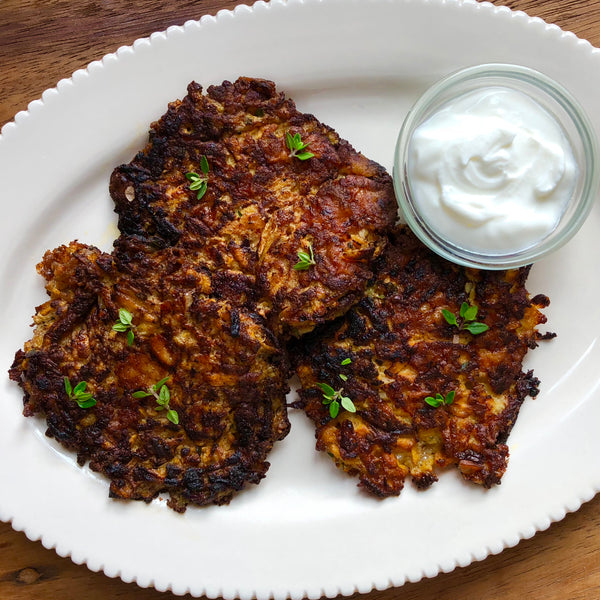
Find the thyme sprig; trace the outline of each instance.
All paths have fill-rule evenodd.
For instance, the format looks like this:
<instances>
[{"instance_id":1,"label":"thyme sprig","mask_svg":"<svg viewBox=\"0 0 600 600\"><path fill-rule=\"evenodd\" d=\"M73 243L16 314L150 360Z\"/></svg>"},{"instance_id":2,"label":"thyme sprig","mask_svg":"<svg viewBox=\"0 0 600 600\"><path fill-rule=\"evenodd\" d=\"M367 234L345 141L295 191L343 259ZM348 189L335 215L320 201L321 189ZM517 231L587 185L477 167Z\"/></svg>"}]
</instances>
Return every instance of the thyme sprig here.
<instances>
[{"instance_id":1,"label":"thyme sprig","mask_svg":"<svg viewBox=\"0 0 600 600\"><path fill-rule=\"evenodd\" d=\"M79 382L73 389L73 387L68 377L64 377L64 382L65 390L69 399L74 400L79 406L79 407L84 409L92 407L96 405L96 401L92 394L86 391L87 387L87 382L83 381Z\"/></svg>"},{"instance_id":2,"label":"thyme sprig","mask_svg":"<svg viewBox=\"0 0 600 600\"><path fill-rule=\"evenodd\" d=\"M302 161L307 160L315 156L314 154L308 151L304 151L309 145L309 143L305 143L302 141L300 133L297 133L293 135L286 131L286 144L290 151L289 155L291 158L295 157Z\"/></svg>"},{"instance_id":3,"label":"thyme sprig","mask_svg":"<svg viewBox=\"0 0 600 600\"><path fill-rule=\"evenodd\" d=\"M449 405L453 403L455 395L455 391L451 391L445 396L439 393L436 393L435 396L429 396L425 398L425 402L429 405L435 408L439 407L443 405Z\"/></svg>"},{"instance_id":4,"label":"thyme sprig","mask_svg":"<svg viewBox=\"0 0 600 600\"><path fill-rule=\"evenodd\" d=\"M118 321L113 325L112 329L118 332L126 332L127 336L127 342L130 347L134 341L133 322L132 324L133 316L128 310L120 307Z\"/></svg>"},{"instance_id":5,"label":"thyme sprig","mask_svg":"<svg viewBox=\"0 0 600 600\"><path fill-rule=\"evenodd\" d=\"M316 264L314 257L312 245L309 241L308 247L309 252L299 251L297 253L299 261L293 267L294 270L308 270L311 266Z\"/></svg>"},{"instance_id":6,"label":"thyme sprig","mask_svg":"<svg viewBox=\"0 0 600 600\"><path fill-rule=\"evenodd\" d=\"M466 330L475 335L481 334L489 329L489 326L483 323L475 321L478 311L478 306L469 305L467 302L463 302L460 308L458 317L453 313L446 309L442 309L442 313L447 323L456 327L460 330Z\"/></svg>"},{"instance_id":7,"label":"thyme sprig","mask_svg":"<svg viewBox=\"0 0 600 600\"><path fill-rule=\"evenodd\" d=\"M343 388L336 390L327 384L323 383L316 383L321 389L323 393L323 404L329 407L329 411L331 418L335 418L339 413L340 407L351 413L356 412L356 407L350 398L343 395Z\"/></svg>"},{"instance_id":8,"label":"thyme sprig","mask_svg":"<svg viewBox=\"0 0 600 600\"><path fill-rule=\"evenodd\" d=\"M197 191L197 199L200 200L206 193L208 186L209 163L205 155L203 155L200 160L200 168L202 172L202 176L195 172L190 172L186 173L186 177L190 182L189 189L193 191Z\"/></svg>"},{"instance_id":9,"label":"thyme sprig","mask_svg":"<svg viewBox=\"0 0 600 600\"><path fill-rule=\"evenodd\" d=\"M154 409L158 411L166 410L166 415L168 420L175 425L179 425L179 416L176 410L170 408L170 392L165 382L171 377L167 376L148 388L147 391L143 390L137 391L131 395L135 398L145 398L151 396L155 398L157 405Z\"/></svg>"}]
</instances>

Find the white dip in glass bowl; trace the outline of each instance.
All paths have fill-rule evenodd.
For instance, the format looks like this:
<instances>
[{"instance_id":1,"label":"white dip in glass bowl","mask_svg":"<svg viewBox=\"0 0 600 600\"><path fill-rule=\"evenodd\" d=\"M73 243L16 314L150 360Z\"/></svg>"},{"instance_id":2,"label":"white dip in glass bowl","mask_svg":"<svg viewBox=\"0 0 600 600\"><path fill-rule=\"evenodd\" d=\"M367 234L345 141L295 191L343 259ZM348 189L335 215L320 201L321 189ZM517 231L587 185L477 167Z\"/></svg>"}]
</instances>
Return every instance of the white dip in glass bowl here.
<instances>
[{"instance_id":1,"label":"white dip in glass bowl","mask_svg":"<svg viewBox=\"0 0 600 600\"><path fill-rule=\"evenodd\" d=\"M394 166L394 183L401 216L422 241L441 256L464 266L491 269L513 268L534 262L560 247L574 235L586 219L597 196L600 173L597 163L597 144L592 125L583 110L567 90L548 77L532 69L516 65L488 64L465 69L444 78L426 91L407 115L398 138Z\"/></svg>"}]
</instances>

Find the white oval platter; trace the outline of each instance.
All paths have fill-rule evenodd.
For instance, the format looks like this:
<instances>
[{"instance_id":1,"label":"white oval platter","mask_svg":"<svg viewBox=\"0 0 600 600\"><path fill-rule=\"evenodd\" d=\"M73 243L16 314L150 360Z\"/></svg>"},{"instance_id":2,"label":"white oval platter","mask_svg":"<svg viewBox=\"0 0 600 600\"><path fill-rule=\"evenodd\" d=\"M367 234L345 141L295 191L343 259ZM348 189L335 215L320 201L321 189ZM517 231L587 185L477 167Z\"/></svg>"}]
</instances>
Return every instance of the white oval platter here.
<instances>
[{"instance_id":1,"label":"white oval platter","mask_svg":"<svg viewBox=\"0 0 600 600\"><path fill-rule=\"evenodd\" d=\"M600 278L598 274L600 207L597 203L581 232L557 254L533 266L529 290L551 296L548 327L559 336L528 355L526 364L543 381L539 398L526 402L509 440L512 457L502 485L488 491L463 483L456 472L445 472L430 490L420 494L408 484L400 497L379 501L366 496L325 457L314 451L314 433L304 414L292 412L292 433L270 454L271 467L264 482L241 493L229 506L192 509L178 516L158 500L149 505L109 501L107 481L76 465L72 456L44 435L44 422L23 418L20 390L4 376L1 384L0 455L0 518L58 553L109 576L181 594L250 598L320 597L396 586L469 564L533 535L593 497L600 488L600 341ZM599 51L572 34L519 12L467 0L272 0L188 22L125 47L63 80L3 128L0 138L0 195L5 216L0 223L0 275L1 363L5 374L16 351L30 335L32 309L46 298L35 267L45 250L76 238L109 251L117 229L107 185L112 168L130 158L145 143L149 123L162 115L168 102L183 95L191 79L206 86L243 75L273 79L306 112L312 112L368 156L390 169L397 131L412 102L430 83L458 68L485 62L513 62L536 68L559 80L579 99L600 132Z\"/></svg>"}]
</instances>

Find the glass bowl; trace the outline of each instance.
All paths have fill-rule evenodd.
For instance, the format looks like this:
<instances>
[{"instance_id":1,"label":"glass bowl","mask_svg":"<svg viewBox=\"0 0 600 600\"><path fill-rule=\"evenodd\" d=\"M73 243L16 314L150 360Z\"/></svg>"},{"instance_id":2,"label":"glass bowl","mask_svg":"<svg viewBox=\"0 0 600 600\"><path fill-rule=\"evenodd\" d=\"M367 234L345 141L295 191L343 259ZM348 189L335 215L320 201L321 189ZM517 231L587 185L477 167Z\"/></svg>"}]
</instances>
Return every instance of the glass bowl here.
<instances>
[{"instance_id":1,"label":"glass bowl","mask_svg":"<svg viewBox=\"0 0 600 600\"><path fill-rule=\"evenodd\" d=\"M419 98L406 117L397 140L394 163L394 185L401 217L426 246L445 258L464 266L487 269L503 269L514 268L529 264L546 256L566 243L579 229L588 215L597 196L600 173L597 163L597 142L593 127L580 105L568 91L550 78L532 69L516 65L500 64L487 64L464 69L448 76L432 86ZM487 88L506 88L526 95L544 109L558 124L570 145L578 168L578 175L568 202L554 229L534 242L529 242L506 249L477 248L468 238L469 234L451 240L435 222L435 211L429 210L429 220L424 217L418 201L419 189L411 179L411 145L415 131L418 127L453 101L472 92Z\"/></svg>"}]
</instances>

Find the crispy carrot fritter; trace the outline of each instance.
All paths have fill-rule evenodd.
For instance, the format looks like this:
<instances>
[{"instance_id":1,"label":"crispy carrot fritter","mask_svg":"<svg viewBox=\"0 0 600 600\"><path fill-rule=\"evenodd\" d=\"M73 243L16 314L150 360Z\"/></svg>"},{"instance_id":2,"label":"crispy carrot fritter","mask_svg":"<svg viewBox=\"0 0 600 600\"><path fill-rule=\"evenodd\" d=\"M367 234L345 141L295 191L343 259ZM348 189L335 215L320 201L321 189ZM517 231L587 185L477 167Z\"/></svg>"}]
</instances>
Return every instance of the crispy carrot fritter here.
<instances>
[{"instance_id":1,"label":"crispy carrot fritter","mask_svg":"<svg viewBox=\"0 0 600 600\"><path fill-rule=\"evenodd\" d=\"M199 85L191 82L185 99L171 103L165 115L151 126L149 144L129 163L114 170L110 185L122 233L155 248L175 247L191 256L207 274L208 293L250 306L268 318L271 327L278 335L300 335L341 314L359 299L371 275L370 262L384 246L384 234L393 227L397 210L390 177L382 167L357 152L333 130L311 115L298 112L293 101L276 90L274 83L260 79L240 78L235 82L209 87L205 95ZM292 155L286 141L288 135L299 135L314 156L306 161ZM294 270L299 251L306 251L311 245L317 263L306 271ZM191 188L186 173L194 173L207 180L206 191L199 199L197 190ZM203 173L203 156L207 159L209 173Z\"/></svg>"},{"instance_id":2,"label":"crispy carrot fritter","mask_svg":"<svg viewBox=\"0 0 600 600\"><path fill-rule=\"evenodd\" d=\"M143 259L156 261L156 277L134 278L117 270L112 256L77 242L47 252L37 269L46 279L50 299L36 310L34 337L17 353L9 375L24 389L24 415L44 414L48 424L47 434L77 453L78 461L109 477L111 497L150 501L160 493L169 492L169 506L180 512L189 504L226 503L248 483L258 483L268 470L267 456L274 442L283 438L289 430L285 401L289 368L285 352L259 316L226 301L207 297L196 291L193 279L184 284L188 265L170 260L170 273L163 272L167 257L156 254ZM170 393L169 408L177 412L179 424L171 422L153 394L139 399L135 392L145 391L168 376L165 384ZM81 409L65 390L65 376L73 388L84 380L97 403L92 407ZM113 328L121 308L133 314L133 343Z\"/></svg>"},{"instance_id":3,"label":"crispy carrot fritter","mask_svg":"<svg viewBox=\"0 0 600 600\"><path fill-rule=\"evenodd\" d=\"M539 382L532 372L522 372L522 361L528 349L534 348L542 337L536 328L547 320L540 310L550 302L543 294L530 299L525 284L529 268L509 271L480 271L458 267L431 253L405 228L399 228L383 256L375 261L375 275L362 300L343 317L294 343L293 353L302 387L296 406L305 410L316 426L317 449L329 452L338 467L359 478L361 485L379 497L399 494L408 475L419 488L426 488L436 481L438 469L455 464L465 479L489 487L500 482L508 461L507 439L525 397L537 395ZM356 413L341 409L338 416L332 419L318 383L325 383L353 401ZM460 308L463 303L478 307L477 320L490 328L476 335L461 327ZM453 403L434 407L424 400L439 394L444 398L451 392L455 393ZM441 310L445 309L458 316L458 325L450 325Z\"/></svg>"}]
</instances>

